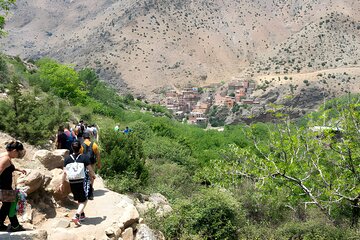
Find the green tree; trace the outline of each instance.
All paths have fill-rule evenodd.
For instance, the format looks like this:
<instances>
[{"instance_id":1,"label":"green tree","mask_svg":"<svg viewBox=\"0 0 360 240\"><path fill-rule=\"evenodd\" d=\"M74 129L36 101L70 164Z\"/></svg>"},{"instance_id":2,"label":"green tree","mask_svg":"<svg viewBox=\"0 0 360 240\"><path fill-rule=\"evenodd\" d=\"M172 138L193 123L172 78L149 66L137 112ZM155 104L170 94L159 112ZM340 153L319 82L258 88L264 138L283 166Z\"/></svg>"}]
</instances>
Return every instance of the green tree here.
<instances>
[{"instance_id":1,"label":"green tree","mask_svg":"<svg viewBox=\"0 0 360 240\"><path fill-rule=\"evenodd\" d=\"M8 86L9 90L10 101L1 101L0 107L3 117L0 125L0 129L10 133L15 137L36 145L43 145L47 144L57 126L68 119L69 115L65 110L62 102L58 99L51 96L40 96L39 94L29 93L22 94L20 79L14 75Z\"/></svg>"},{"instance_id":2,"label":"green tree","mask_svg":"<svg viewBox=\"0 0 360 240\"><path fill-rule=\"evenodd\" d=\"M9 73L6 60L5 61L5 56L1 54L0 57L0 91L4 91L4 88L9 81Z\"/></svg>"},{"instance_id":3,"label":"green tree","mask_svg":"<svg viewBox=\"0 0 360 240\"><path fill-rule=\"evenodd\" d=\"M87 93L85 89L85 84L80 80L77 72L71 67L64 65L62 65L53 60L49 59L42 59L37 62L39 69L37 75L39 77L39 81L40 85L44 91L49 91L53 92L57 96L66 99L75 104L81 103L86 101Z\"/></svg>"},{"instance_id":4,"label":"green tree","mask_svg":"<svg viewBox=\"0 0 360 240\"><path fill-rule=\"evenodd\" d=\"M277 124L272 128L268 129L267 138L260 137L250 129L248 137L253 143L253 147L247 148L240 148L234 145L224 152L225 164L217 163L216 173L219 177L211 180L233 184L234 179L250 178L256 182L257 186L265 191L280 187L289 190L288 202L294 210L300 204L317 206L333 222L341 208L347 207L352 210L352 223L356 226L359 216L358 207L360 189L358 167L360 163L359 143L360 138L358 124L360 120L357 104L348 104L345 108L339 109L341 118L337 120L339 125L344 126L341 136L336 136L332 131L319 134L308 129L312 126L298 127L287 121Z\"/></svg>"}]
</instances>

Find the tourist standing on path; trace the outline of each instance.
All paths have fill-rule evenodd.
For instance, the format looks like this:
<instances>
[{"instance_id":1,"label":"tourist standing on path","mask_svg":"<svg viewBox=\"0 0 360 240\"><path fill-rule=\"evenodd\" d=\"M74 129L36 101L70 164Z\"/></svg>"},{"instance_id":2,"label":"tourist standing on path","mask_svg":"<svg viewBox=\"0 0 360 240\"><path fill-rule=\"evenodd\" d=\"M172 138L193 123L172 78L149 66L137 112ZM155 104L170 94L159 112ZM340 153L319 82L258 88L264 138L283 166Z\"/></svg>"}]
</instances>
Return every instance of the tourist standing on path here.
<instances>
[{"instance_id":1,"label":"tourist standing on path","mask_svg":"<svg viewBox=\"0 0 360 240\"><path fill-rule=\"evenodd\" d=\"M67 157L64 161L64 171L62 179L63 182L60 186L60 188L63 192L63 184L68 178L70 185L71 191L75 199L78 203L78 208L72 220L78 227L82 224L79 222L85 219L85 215L84 210L86 206L89 195L91 194L90 179L91 178L95 179L95 174L92 168L89 160L86 156L81 154L80 151L81 146L80 142L77 140L72 143L73 153Z\"/></svg>"},{"instance_id":2,"label":"tourist standing on path","mask_svg":"<svg viewBox=\"0 0 360 240\"><path fill-rule=\"evenodd\" d=\"M88 156L89 160L94 171L95 169L95 163L98 169L102 168L101 167L101 164L100 153L98 145L94 142L93 142L89 139L91 138L89 133L85 132L83 135L84 141L81 147L80 152L81 153ZM91 183L92 191L91 191L93 194L93 189L94 179L96 178L91 178ZM93 198L92 194L89 199L92 200Z\"/></svg>"},{"instance_id":3,"label":"tourist standing on path","mask_svg":"<svg viewBox=\"0 0 360 240\"><path fill-rule=\"evenodd\" d=\"M0 191L5 190L12 190L12 174L14 171L18 171L26 175L26 171L15 168L11 160L14 158L23 158L26 152L24 148L22 143L18 141L12 141L6 145L6 152L0 154ZM7 231L11 232L22 231L26 230L19 224L16 213L15 216L10 216L10 212L11 202L3 202L0 211L0 231ZM8 215L11 225L8 227L3 223Z\"/></svg>"}]
</instances>

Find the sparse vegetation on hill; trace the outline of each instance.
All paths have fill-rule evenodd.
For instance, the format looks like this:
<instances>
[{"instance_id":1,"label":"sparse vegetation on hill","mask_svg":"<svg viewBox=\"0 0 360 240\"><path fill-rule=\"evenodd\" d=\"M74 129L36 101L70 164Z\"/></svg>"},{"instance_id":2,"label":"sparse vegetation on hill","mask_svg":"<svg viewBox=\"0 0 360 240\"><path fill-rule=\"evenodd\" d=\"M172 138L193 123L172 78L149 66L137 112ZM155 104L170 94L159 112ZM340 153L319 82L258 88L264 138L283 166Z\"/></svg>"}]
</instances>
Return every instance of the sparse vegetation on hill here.
<instances>
[{"instance_id":1,"label":"sparse vegetation on hill","mask_svg":"<svg viewBox=\"0 0 360 240\"><path fill-rule=\"evenodd\" d=\"M7 27L17 31L9 31L9 38L3 40L6 53L34 59L44 56L49 56L61 61L73 63L78 68L89 67L94 69L102 78L120 91L128 93L129 89L137 94L145 94L149 97L154 95L153 90L169 84L185 84L189 82L198 85L230 80L235 76L254 76L265 74L301 73L345 66L355 66L359 61L359 32L358 19L353 10L359 8L358 2L334 0L300 2L268 1L211 1L183 2L165 1L127 1L92 4L76 1L52 3L33 1L28 3L18 2L14 14L9 20ZM45 20L37 20L34 16L44 16Z\"/></svg>"}]
</instances>

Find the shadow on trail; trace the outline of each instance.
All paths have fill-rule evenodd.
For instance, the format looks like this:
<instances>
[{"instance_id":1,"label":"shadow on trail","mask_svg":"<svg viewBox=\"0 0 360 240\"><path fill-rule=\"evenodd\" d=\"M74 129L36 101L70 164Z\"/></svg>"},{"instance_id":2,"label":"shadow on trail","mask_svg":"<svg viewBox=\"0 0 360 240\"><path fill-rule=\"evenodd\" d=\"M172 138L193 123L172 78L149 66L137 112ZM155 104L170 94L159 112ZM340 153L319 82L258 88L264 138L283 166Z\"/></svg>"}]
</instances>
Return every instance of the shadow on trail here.
<instances>
[{"instance_id":1,"label":"shadow on trail","mask_svg":"<svg viewBox=\"0 0 360 240\"><path fill-rule=\"evenodd\" d=\"M80 224L85 225L95 225L99 224L103 221L106 220L107 217L105 216L101 216L103 217L86 217L86 219Z\"/></svg>"},{"instance_id":2,"label":"shadow on trail","mask_svg":"<svg viewBox=\"0 0 360 240\"><path fill-rule=\"evenodd\" d=\"M95 189L94 192L94 197L96 197L100 196L105 195L106 192L110 192L108 190L100 189Z\"/></svg>"}]
</instances>

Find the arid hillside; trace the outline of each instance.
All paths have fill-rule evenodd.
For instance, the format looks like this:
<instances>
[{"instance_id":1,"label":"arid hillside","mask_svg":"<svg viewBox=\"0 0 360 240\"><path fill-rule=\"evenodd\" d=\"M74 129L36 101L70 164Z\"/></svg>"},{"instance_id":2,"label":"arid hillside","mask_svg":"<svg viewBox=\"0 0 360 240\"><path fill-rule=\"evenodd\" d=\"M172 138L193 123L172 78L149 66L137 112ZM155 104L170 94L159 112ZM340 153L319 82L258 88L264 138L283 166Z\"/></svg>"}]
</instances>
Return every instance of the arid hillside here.
<instances>
[{"instance_id":1,"label":"arid hillside","mask_svg":"<svg viewBox=\"0 0 360 240\"><path fill-rule=\"evenodd\" d=\"M190 83L201 85L231 80L233 76L251 78L266 86L256 94L260 95L270 89L285 85L288 91L291 83L293 91L296 85L312 86L310 82L329 81L311 73L324 70L327 78L327 69L350 68L329 79L336 79L336 88L347 88L337 82L345 83L359 75L360 47L360 2L355 0L296 0L292 1L276 0L218 0L204 1L176 0L114 1L66 0L60 1L36 0L32 1L18 0L6 25L9 35L2 40L2 48L5 53L31 59L48 56L81 68L87 66L95 68L102 78L115 86L121 91L130 91L150 96L165 86L173 85L180 86ZM294 76L283 84L280 78L290 74ZM296 76L305 73L306 79Z\"/></svg>"}]
</instances>

